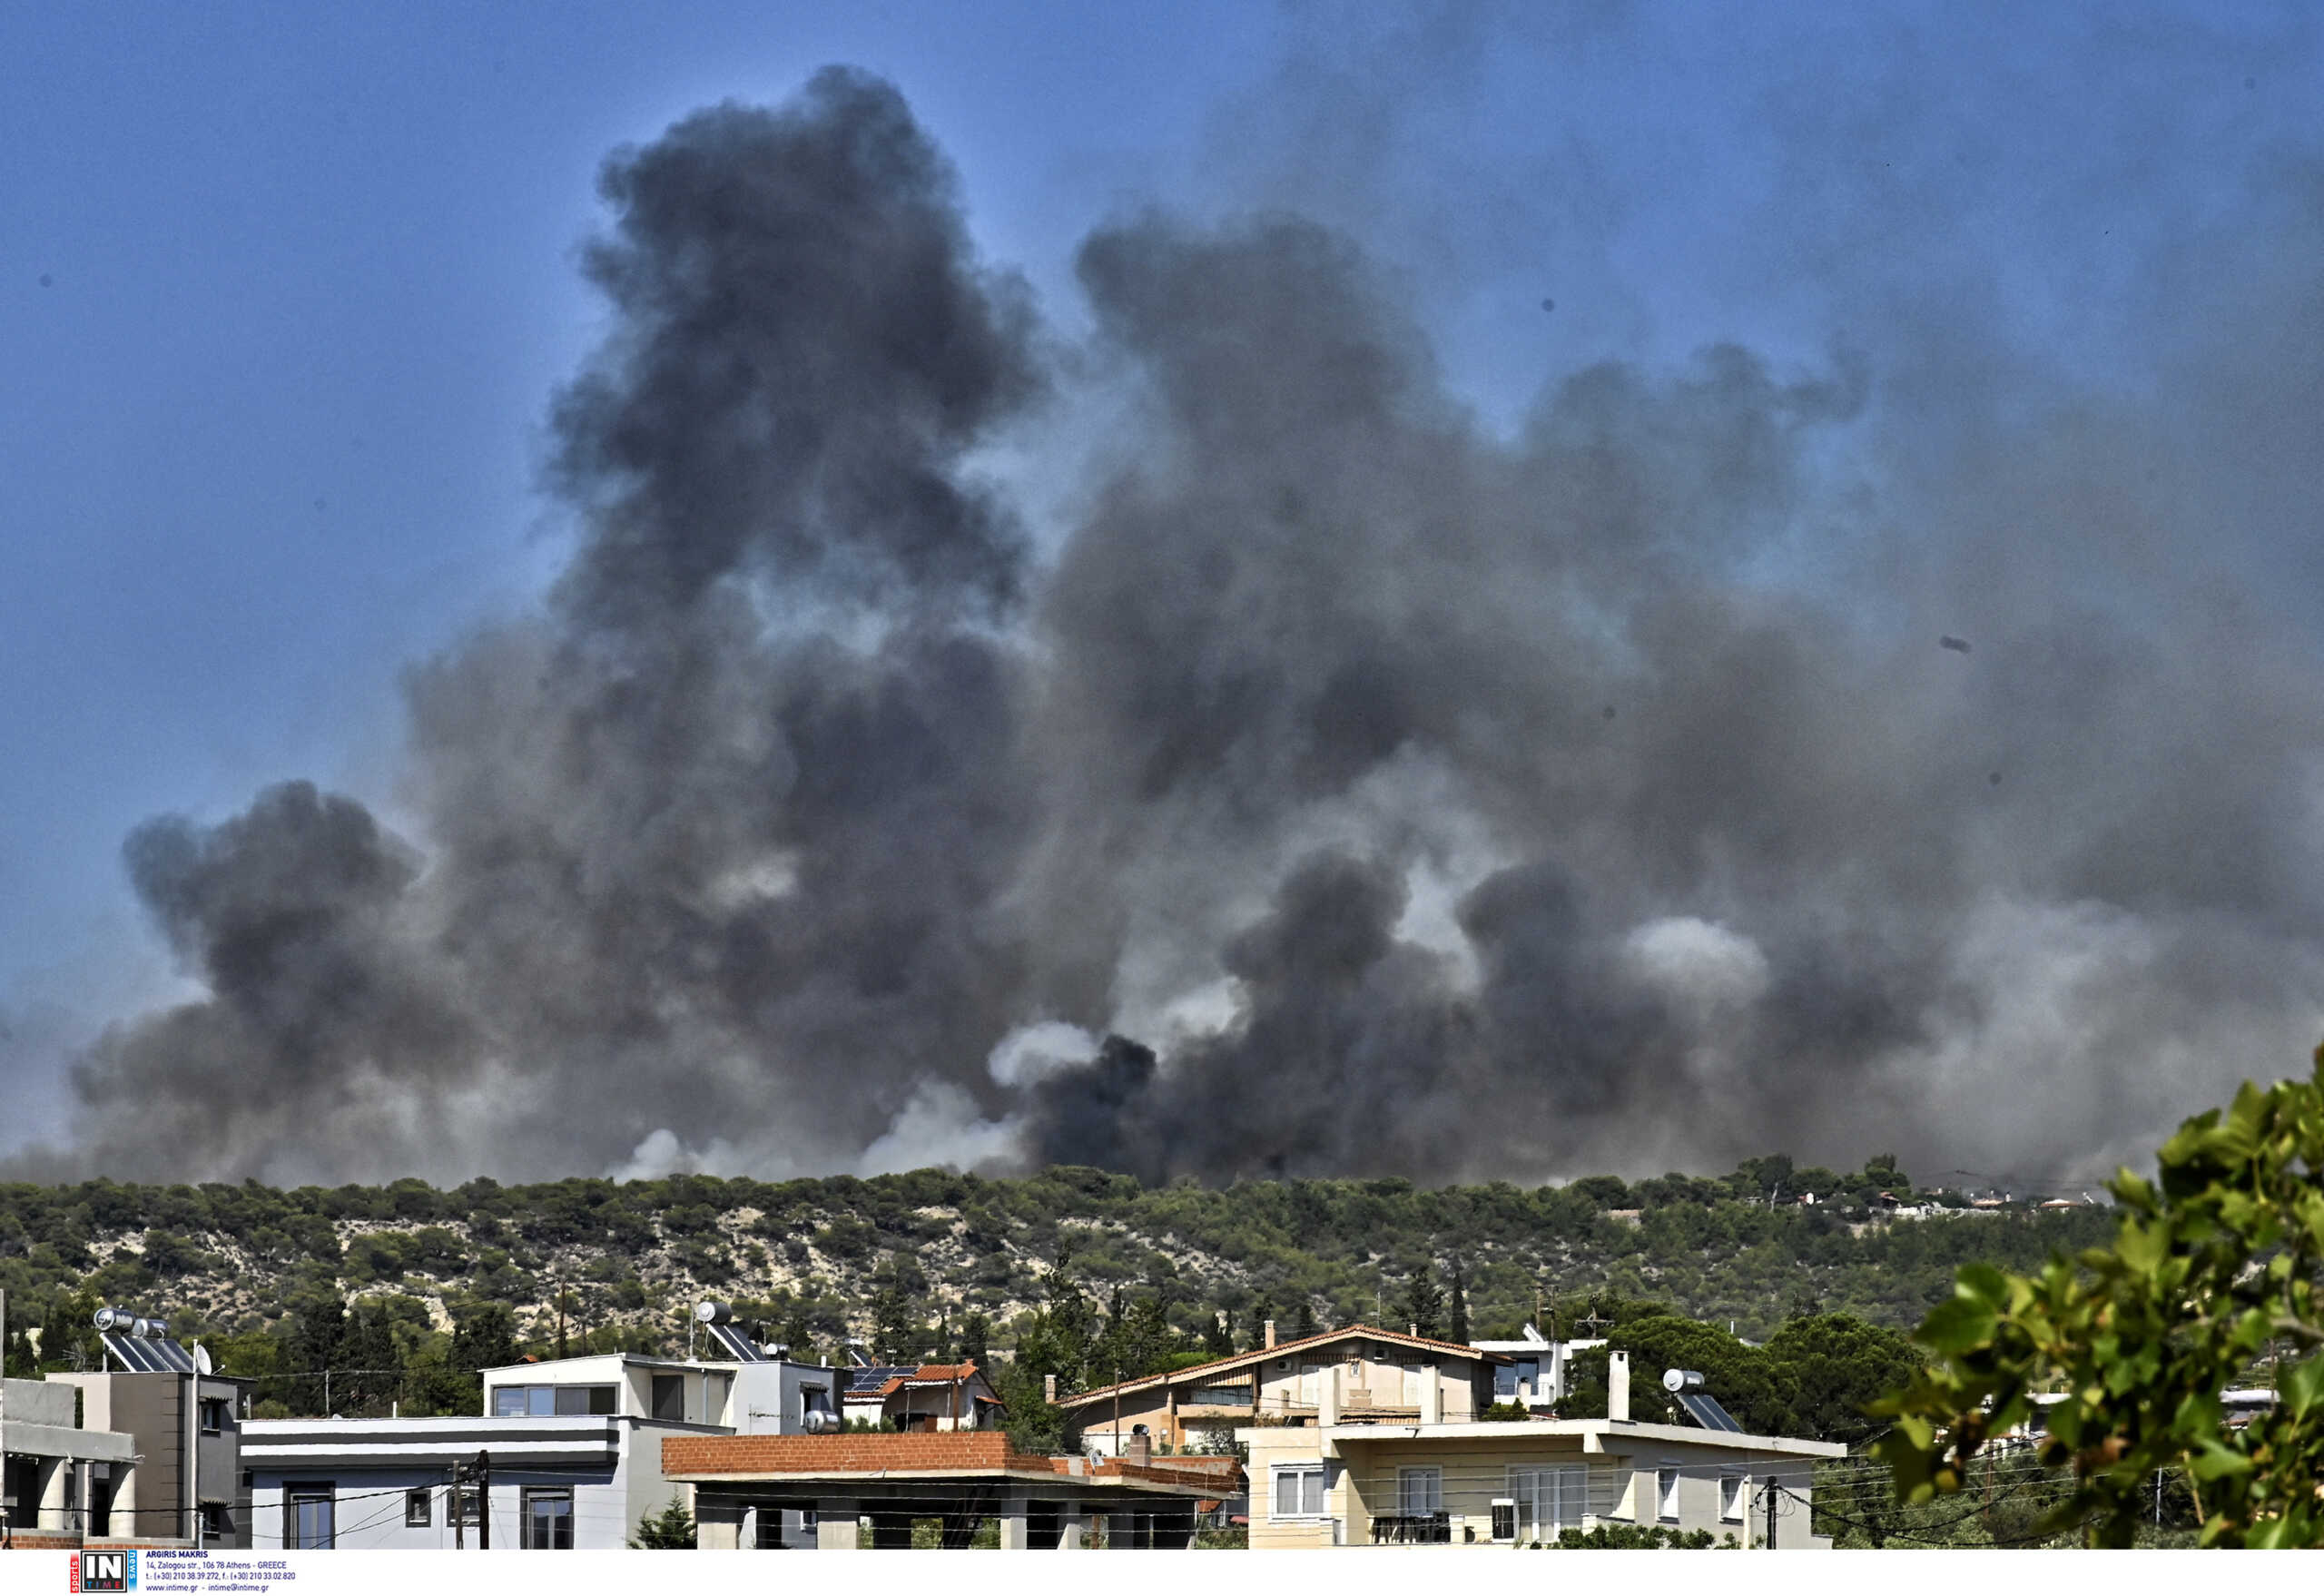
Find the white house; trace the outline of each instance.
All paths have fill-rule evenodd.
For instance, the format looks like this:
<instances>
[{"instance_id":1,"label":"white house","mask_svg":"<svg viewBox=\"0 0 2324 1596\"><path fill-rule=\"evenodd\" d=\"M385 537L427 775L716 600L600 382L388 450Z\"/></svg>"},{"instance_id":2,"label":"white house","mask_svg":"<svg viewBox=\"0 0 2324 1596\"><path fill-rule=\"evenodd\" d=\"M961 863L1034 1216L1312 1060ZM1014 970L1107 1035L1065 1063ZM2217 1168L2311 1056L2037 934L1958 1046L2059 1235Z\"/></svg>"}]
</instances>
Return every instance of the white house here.
<instances>
[{"instance_id":1,"label":"white house","mask_svg":"<svg viewBox=\"0 0 2324 1596\"><path fill-rule=\"evenodd\" d=\"M793 1434L835 1427L841 1370L774 1359L724 1364L611 1354L520 1364L483 1371L485 1414L476 1417L252 1420L243 1426L241 1458L251 1482L251 1544L300 1548L476 1548L488 1532L476 1489L453 1482L456 1465L487 1481L490 1544L496 1549L605 1549L623 1547L645 1516L661 1512L675 1495L691 1505L692 1487L669 1483L660 1472L661 1441L670 1435ZM783 1542L812 1533L795 1523L784 1526Z\"/></svg>"},{"instance_id":2,"label":"white house","mask_svg":"<svg viewBox=\"0 0 2324 1596\"><path fill-rule=\"evenodd\" d=\"M1521 1338L1514 1340L1475 1340L1467 1344L1478 1349L1504 1355L1510 1361L1495 1367L1492 1398L1495 1403L1514 1403L1531 1408L1551 1408L1562 1397L1567 1372L1575 1355L1581 1351L1606 1345L1604 1338L1551 1341L1531 1322L1525 1324Z\"/></svg>"},{"instance_id":3,"label":"white house","mask_svg":"<svg viewBox=\"0 0 2324 1596\"><path fill-rule=\"evenodd\" d=\"M1610 1358L1610 1413L1607 1418L1498 1421L1451 1414L1389 1418L1346 1404L1339 1369L1326 1372L1315 1414L1237 1429L1236 1436L1247 1448L1252 1548L1377 1545L1526 1546L1552 1542L1566 1529L1585 1532L1602 1524L1709 1534L1749 1545L1797 1548L1829 1546L1812 1531L1813 1468L1817 1461L1846 1455L1841 1445L1797 1438L1756 1435L1708 1422L1683 1426L1629 1419L1627 1358L1618 1352ZM1712 1403L1706 1411L1732 1424Z\"/></svg>"}]
</instances>

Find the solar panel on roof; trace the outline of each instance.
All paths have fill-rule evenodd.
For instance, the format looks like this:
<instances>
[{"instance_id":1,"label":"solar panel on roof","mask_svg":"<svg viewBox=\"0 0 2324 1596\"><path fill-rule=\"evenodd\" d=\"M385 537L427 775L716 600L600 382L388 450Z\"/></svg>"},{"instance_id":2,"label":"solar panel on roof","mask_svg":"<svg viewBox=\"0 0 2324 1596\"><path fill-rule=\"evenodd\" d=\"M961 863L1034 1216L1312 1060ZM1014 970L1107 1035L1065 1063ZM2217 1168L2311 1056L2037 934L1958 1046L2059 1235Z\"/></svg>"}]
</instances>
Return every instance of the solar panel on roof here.
<instances>
[{"instance_id":1,"label":"solar panel on roof","mask_svg":"<svg viewBox=\"0 0 2324 1596\"><path fill-rule=\"evenodd\" d=\"M1709 1430L1741 1433L1741 1426L1712 1395L1701 1391L1681 1391L1673 1394L1676 1399L1699 1425Z\"/></svg>"},{"instance_id":2,"label":"solar panel on roof","mask_svg":"<svg viewBox=\"0 0 2324 1596\"><path fill-rule=\"evenodd\" d=\"M191 1354L172 1339L143 1337L107 1331L100 1337L108 1352L126 1369L133 1372L189 1374L195 1372Z\"/></svg>"},{"instance_id":3,"label":"solar panel on roof","mask_svg":"<svg viewBox=\"0 0 2324 1596\"><path fill-rule=\"evenodd\" d=\"M733 1323L713 1322L703 1325L703 1330L729 1355L742 1363L766 1361L757 1347Z\"/></svg>"}]
</instances>

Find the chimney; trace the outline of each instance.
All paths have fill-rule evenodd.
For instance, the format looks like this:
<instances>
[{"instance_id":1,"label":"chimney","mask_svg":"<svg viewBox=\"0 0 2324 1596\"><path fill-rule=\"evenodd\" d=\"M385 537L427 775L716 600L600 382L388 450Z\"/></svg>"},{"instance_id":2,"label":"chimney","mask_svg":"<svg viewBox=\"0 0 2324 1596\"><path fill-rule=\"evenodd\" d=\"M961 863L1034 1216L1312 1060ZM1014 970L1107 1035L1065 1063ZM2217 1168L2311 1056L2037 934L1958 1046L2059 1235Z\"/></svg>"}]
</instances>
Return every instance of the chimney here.
<instances>
[{"instance_id":1,"label":"chimney","mask_svg":"<svg viewBox=\"0 0 2324 1596\"><path fill-rule=\"evenodd\" d=\"M1627 1423L1630 1419L1630 1364L1627 1352L1614 1351L1610 1353L1608 1365L1608 1420Z\"/></svg>"},{"instance_id":2,"label":"chimney","mask_svg":"<svg viewBox=\"0 0 2324 1596\"><path fill-rule=\"evenodd\" d=\"M1408 1335L1412 1337L1417 1339L1421 1335L1416 1322L1408 1322Z\"/></svg>"},{"instance_id":3,"label":"chimney","mask_svg":"<svg viewBox=\"0 0 2324 1596\"><path fill-rule=\"evenodd\" d=\"M1058 1394L1057 1384L1057 1375L1053 1373L1043 1375L1044 1403L1049 1405L1055 1405Z\"/></svg>"},{"instance_id":4,"label":"chimney","mask_svg":"<svg viewBox=\"0 0 2324 1596\"><path fill-rule=\"evenodd\" d=\"M1269 1319L1264 1322L1264 1346L1269 1350L1277 1345L1277 1327L1275 1319Z\"/></svg>"},{"instance_id":5,"label":"chimney","mask_svg":"<svg viewBox=\"0 0 2324 1596\"><path fill-rule=\"evenodd\" d=\"M1152 1440L1150 1433L1136 1433L1127 1438L1126 1445L1127 1461L1133 1465L1143 1466L1150 1465Z\"/></svg>"}]
</instances>

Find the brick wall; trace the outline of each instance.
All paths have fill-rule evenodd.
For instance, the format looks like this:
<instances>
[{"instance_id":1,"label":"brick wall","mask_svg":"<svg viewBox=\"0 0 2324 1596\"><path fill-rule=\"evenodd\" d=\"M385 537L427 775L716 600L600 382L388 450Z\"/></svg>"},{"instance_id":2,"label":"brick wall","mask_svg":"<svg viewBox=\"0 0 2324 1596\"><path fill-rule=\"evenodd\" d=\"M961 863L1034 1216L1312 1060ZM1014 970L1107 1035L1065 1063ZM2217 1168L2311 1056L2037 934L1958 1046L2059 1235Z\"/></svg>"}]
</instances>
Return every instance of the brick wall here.
<instances>
[{"instance_id":1,"label":"brick wall","mask_svg":"<svg viewBox=\"0 0 2324 1596\"><path fill-rule=\"evenodd\" d=\"M665 1475L855 1473L945 1470L997 1472L1010 1468L1046 1469L1049 1460L1013 1453L1005 1435L992 1431L814 1435L668 1436L662 1441Z\"/></svg>"}]
</instances>

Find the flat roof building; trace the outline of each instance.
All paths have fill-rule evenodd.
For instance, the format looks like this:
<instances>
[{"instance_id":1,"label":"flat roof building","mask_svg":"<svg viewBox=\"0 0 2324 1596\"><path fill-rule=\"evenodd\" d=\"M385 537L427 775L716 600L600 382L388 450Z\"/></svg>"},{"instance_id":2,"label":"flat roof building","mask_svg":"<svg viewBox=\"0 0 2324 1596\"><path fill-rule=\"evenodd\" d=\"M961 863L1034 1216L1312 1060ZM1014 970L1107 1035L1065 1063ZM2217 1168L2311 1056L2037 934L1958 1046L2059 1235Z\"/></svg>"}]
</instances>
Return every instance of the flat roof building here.
<instances>
[{"instance_id":1,"label":"flat roof building","mask_svg":"<svg viewBox=\"0 0 2324 1596\"><path fill-rule=\"evenodd\" d=\"M1019 1453L999 1431L667 1438L663 1443L662 1473L694 1486L700 1546L715 1550L772 1546L773 1526L807 1519L819 1550L856 1550L868 1533L874 1548L909 1547L916 1525L927 1524L941 1547L968 1547L989 1522L1002 1549L1181 1548L1193 1544L1198 1507L1239 1491L1242 1471L1234 1457L1157 1459L1146 1463Z\"/></svg>"}]
</instances>

